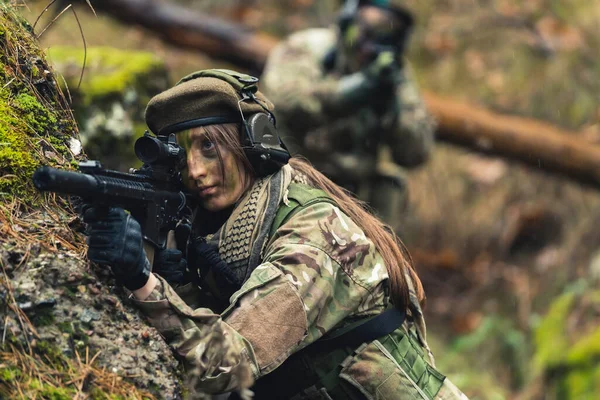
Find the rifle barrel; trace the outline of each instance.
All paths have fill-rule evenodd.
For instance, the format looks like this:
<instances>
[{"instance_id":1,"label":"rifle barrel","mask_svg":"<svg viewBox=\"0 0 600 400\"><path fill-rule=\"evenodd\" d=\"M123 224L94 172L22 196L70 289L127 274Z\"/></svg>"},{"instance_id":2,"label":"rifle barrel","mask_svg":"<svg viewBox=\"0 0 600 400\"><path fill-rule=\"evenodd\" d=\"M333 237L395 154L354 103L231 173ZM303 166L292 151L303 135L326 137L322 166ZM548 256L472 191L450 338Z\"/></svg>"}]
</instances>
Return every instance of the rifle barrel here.
<instances>
[{"instance_id":1,"label":"rifle barrel","mask_svg":"<svg viewBox=\"0 0 600 400\"><path fill-rule=\"evenodd\" d=\"M92 176L82 173L61 170L46 166L42 166L35 171L33 175L33 185L40 191L50 191L79 196L91 196L99 190L99 182Z\"/></svg>"}]
</instances>

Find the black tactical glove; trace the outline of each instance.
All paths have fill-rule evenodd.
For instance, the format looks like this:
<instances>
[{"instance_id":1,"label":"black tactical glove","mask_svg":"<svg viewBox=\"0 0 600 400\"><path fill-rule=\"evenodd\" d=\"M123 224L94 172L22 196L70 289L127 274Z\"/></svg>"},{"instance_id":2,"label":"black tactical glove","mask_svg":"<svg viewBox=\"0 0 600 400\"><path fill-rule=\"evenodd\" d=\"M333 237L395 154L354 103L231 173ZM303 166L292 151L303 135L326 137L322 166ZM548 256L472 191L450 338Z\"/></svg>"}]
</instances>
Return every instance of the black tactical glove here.
<instances>
[{"instance_id":1,"label":"black tactical glove","mask_svg":"<svg viewBox=\"0 0 600 400\"><path fill-rule=\"evenodd\" d=\"M87 226L88 259L96 263L110 266L117 281L121 285L132 291L142 288L148 281L151 268L143 247L143 242L141 230L139 223L121 208L108 208L89 206L84 207L83 219Z\"/></svg>"},{"instance_id":2,"label":"black tactical glove","mask_svg":"<svg viewBox=\"0 0 600 400\"><path fill-rule=\"evenodd\" d=\"M395 54L387 51L381 53L366 67L362 71L347 75L342 76L339 80L335 91L323 97L325 107L331 112L335 113L339 112L350 113L359 108L364 107L365 103L371 102L385 97L394 92L394 88L395 78L399 69Z\"/></svg>"},{"instance_id":3,"label":"black tactical glove","mask_svg":"<svg viewBox=\"0 0 600 400\"><path fill-rule=\"evenodd\" d=\"M187 262L180 250L176 249L163 249L155 254L155 257L153 265L153 272L164 278L171 286L184 285L191 281L187 268Z\"/></svg>"}]
</instances>

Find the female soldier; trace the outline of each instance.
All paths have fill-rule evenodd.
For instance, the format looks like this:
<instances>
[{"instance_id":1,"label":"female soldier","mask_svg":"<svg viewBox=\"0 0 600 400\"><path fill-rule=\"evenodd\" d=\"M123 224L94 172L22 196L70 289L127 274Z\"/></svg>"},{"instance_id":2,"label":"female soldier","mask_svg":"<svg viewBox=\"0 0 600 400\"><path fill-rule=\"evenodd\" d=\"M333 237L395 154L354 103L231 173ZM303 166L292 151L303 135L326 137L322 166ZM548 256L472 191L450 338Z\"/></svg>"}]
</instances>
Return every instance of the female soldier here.
<instances>
[{"instance_id":1,"label":"female soldier","mask_svg":"<svg viewBox=\"0 0 600 400\"><path fill-rule=\"evenodd\" d=\"M361 204L301 159L292 159L274 129L273 106L256 88L257 78L227 70L204 70L185 77L174 87L154 97L147 106L146 122L155 135L174 135L187 154L187 185L201 203L195 212L184 260L179 252L166 250L156 258L153 274L143 248L139 223L121 209L110 209L107 214L90 207L83 216L89 227L89 259L110 266L119 282L133 292L134 300L188 368L195 393L241 392L252 386L256 398L411 399L436 399L463 398L462 393L434 368L433 359L425 339L425 327L421 306L424 300L423 288L394 235ZM199 303L198 285L218 303ZM186 264L194 283L182 279Z\"/></svg>"}]
</instances>

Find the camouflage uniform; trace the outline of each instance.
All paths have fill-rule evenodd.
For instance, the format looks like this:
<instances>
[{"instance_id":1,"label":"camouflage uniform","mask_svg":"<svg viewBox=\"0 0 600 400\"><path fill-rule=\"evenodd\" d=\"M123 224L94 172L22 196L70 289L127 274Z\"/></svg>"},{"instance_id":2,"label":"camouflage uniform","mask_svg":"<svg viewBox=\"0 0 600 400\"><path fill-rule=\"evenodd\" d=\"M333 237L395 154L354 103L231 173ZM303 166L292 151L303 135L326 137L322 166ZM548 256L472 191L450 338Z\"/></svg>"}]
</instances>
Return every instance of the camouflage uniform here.
<instances>
[{"instance_id":1,"label":"camouflage uniform","mask_svg":"<svg viewBox=\"0 0 600 400\"><path fill-rule=\"evenodd\" d=\"M342 66L337 65L328 70L325 66L325 60L333 54L332 49L336 48L337 38L335 29L316 28L295 33L275 48L270 54L261 80L263 93L275 103L278 128L282 137L290 149L307 157L315 167L339 184L356 192L361 199L372 203L386 222L391 223L399 207L388 208L377 202L378 198L388 202L400 201L399 191L403 193L405 179L401 166L411 167L424 163L432 148L435 123L427 111L418 89L411 69L407 62L397 74L394 85L353 107L346 107L336 95L341 77L348 74L341 72ZM382 194L382 185L389 183L401 189ZM377 187L377 193L372 193L372 187Z\"/></svg>"},{"instance_id":2,"label":"camouflage uniform","mask_svg":"<svg viewBox=\"0 0 600 400\"><path fill-rule=\"evenodd\" d=\"M247 388L253 379L259 379L277 369L293 354L303 349L335 328L343 327L351 321L379 314L389 305L388 275L381 256L359 227L332 202L317 202L299 210L270 235L263 249L260 264L253 270L240 289L231 296L228 307L220 316L208 308L198 307L190 285L176 290L159 277L160 283L146 301L136 301L165 339L183 359L193 375L193 392L218 393ZM434 369L433 359L425 340L425 325L419 304L413 292L409 315L403 325L383 340L376 340L361 347L343 363L339 376L346 388L359 398L454 399L465 398L457 388ZM404 348L401 362L396 361L387 348ZM328 398L322 390L311 394L304 393L299 398ZM285 199L278 207L287 207Z\"/></svg>"}]
</instances>

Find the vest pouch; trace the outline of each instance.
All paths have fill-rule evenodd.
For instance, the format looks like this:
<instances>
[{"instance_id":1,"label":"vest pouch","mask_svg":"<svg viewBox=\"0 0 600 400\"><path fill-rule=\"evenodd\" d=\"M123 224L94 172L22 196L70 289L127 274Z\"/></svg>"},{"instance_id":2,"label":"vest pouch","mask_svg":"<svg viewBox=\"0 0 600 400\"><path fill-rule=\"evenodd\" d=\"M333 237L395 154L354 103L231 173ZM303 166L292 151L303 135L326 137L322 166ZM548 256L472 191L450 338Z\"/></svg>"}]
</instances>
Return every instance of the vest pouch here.
<instances>
[{"instance_id":1,"label":"vest pouch","mask_svg":"<svg viewBox=\"0 0 600 400\"><path fill-rule=\"evenodd\" d=\"M409 338L403 329L399 329L394 332L380 339L364 345L356 351L356 355L345 360L340 373L338 377L359 391L368 399L411 399L434 400L446 378L426 362L422 354L418 349L419 345Z\"/></svg>"}]
</instances>

